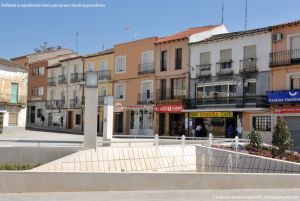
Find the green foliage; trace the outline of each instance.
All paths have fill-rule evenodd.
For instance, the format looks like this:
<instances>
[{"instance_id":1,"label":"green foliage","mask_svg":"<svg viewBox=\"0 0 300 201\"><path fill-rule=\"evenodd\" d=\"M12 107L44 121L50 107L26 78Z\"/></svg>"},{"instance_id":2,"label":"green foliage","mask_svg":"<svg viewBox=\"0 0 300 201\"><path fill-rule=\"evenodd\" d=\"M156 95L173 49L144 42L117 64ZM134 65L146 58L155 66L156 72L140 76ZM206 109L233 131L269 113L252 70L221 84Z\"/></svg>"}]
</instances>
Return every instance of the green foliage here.
<instances>
[{"instance_id":1,"label":"green foliage","mask_svg":"<svg viewBox=\"0 0 300 201\"><path fill-rule=\"evenodd\" d=\"M32 169L38 166L40 166L40 164L19 164L21 163L14 164L6 163L4 164L0 164L0 170L27 170Z\"/></svg>"},{"instance_id":2,"label":"green foliage","mask_svg":"<svg viewBox=\"0 0 300 201\"><path fill-rule=\"evenodd\" d=\"M288 127L285 121L282 117L279 117L277 123L277 124L273 133L272 140L273 147L272 152L273 157L278 157L282 158L282 157L286 156L287 152L291 150L293 146L293 142L292 141L290 132Z\"/></svg>"},{"instance_id":3,"label":"green foliage","mask_svg":"<svg viewBox=\"0 0 300 201\"><path fill-rule=\"evenodd\" d=\"M263 140L262 135L260 132L254 129L249 133L248 138L250 141L250 143L251 147L258 148L258 149L261 148L262 144L263 144Z\"/></svg>"}]
</instances>

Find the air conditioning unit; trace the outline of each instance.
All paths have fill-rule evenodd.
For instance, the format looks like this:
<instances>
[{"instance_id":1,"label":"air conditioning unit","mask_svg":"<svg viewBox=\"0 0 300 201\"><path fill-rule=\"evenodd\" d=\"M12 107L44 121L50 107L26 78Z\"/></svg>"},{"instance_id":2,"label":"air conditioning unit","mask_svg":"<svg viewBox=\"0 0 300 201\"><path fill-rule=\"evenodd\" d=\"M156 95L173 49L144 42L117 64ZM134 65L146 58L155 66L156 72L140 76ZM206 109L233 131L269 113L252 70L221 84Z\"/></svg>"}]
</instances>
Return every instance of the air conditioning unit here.
<instances>
[{"instance_id":1,"label":"air conditioning unit","mask_svg":"<svg viewBox=\"0 0 300 201\"><path fill-rule=\"evenodd\" d=\"M283 40L282 39L282 33L275 33L274 35L273 33L272 40L275 42Z\"/></svg>"}]
</instances>

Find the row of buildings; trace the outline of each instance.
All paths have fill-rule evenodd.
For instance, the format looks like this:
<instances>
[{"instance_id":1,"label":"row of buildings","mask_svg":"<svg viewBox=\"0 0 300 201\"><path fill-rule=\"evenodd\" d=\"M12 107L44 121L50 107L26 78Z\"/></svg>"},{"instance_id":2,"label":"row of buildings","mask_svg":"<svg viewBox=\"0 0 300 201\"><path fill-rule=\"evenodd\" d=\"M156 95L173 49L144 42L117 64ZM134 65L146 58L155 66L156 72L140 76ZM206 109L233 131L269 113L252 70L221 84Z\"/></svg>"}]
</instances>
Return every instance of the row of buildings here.
<instances>
[{"instance_id":1,"label":"row of buildings","mask_svg":"<svg viewBox=\"0 0 300 201\"><path fill-rule=\"evenodd\" d=\"M226 130L231 124L236 134L244 137L254 128L261 131L266 141L270 142L273 129L279 116L284 116L289 126L296 145L300 145L300 107L296 106L300 104L300 20L258 29L236 32L228 32L224 25L191 28L181 32L165 37L153 37L137 40L115 45L112 49L108 49L98 53L82 56L70 50L62 49L12 58L12 61L29 69L28 78L28 99L27 126L41 126L82 131L84 118L85 72L90 71L98 71L98 132L102 133L104 96L114 96L114 134L142 135L151 135L155 134L175 136L185 134L190 135L194 126L200 124L206 128L206 133L210 132L219 137L231 137ZM40 119L45 116L45 123Z\"/></svg>"}]
</instances>

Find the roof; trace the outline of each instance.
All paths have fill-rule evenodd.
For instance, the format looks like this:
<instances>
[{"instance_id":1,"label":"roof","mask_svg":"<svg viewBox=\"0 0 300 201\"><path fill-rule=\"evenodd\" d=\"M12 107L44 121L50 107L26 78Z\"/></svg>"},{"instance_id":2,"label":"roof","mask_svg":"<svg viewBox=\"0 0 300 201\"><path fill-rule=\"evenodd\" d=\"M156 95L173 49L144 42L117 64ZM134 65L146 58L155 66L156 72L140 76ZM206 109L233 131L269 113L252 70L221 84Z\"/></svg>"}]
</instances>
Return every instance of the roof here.
<instances>
[{"instance_id":1,"label":"roof","mask_svg":"<svg viewBox=\"0 0 300 201\"><path fill-rule=\"evenodd\" d=\"M184 31L177 33L164 37L158 39L156 43L161 43L170 42L176 40L181 40L186 38L192 35L197 33L206 31L214 28L220 25L208 25L210 26L198 27L190 28Z\"/></svg>"},{"instance_id":2,"label":"roof","mask_svg":"<svg viewBox=\"0 0 300 201\"><path fill-rule=\"evenodd\" d=\"M95 53L91 54L86 54L88 55L83 56L83 58L87 58L99 56L110 54L114 53L114 49L112 48L108 49L106 49L100 52Z\"/></svg>"},{"instance_id":3,"label":"roof","mask_svg":"<svg viewBox=\"0 0 300 201\"><path fill-rule=\"evenodd\" d=\"M296 20L294 21L288 22L286 23L278 24L270 26L271 29L284 28L282 27L291 26L299 25L300 24L300 20Z\"/></svg>"},{"instance_id":4,"label":"roof","mask_svg":"<svg viewBox=\"0 0 300 201\"><path fill-rule=\"evenodd\" d=\"M195 42L189 44L194 44L210 42L222 40L232 39L238 37L244 36L251 35L259 33L269 32L270 31L270 27L267 27L263 28L249 30L236 32L225 33L223 34L217 34L210 37L204 40Z\"/></svg>"},{"instance_id":5,"label":"roof","mask_svg":"<svg viewBox=\"0 0 300 201\"><path fill-rule=\"evenodd\" d=\"M10 59L13 60L18 60L19 59L28 57L28 56L40 54L52 52L64 50L68 50L73 51L71 49L65 48L60 48L62 49L57 49L47 50L44 52L36 52L29 54L24 55L12 58Z\"/></svg>"},{"instance_id":6,"label":"roof","mask_svg":"<svg viewBox=\"0 0 300 201\"><path fill-rule=\"evenodd\" d=\"M51 65L46 68L54 68L62 66L62 64L60 63L55 63Z\"/></svg>"},{"instance_id":7,"label":"roof","mask_svg":"<svg viewBox=\"0 0 300 201\"><path fill-rule=\"evenodd\" d=\"M0 64L11 67L23 69L28 70L28 67L17 64L9 60L8 60L1 58L0 59Z\"/></svg>"},{"instance_id":8,"label":"roof","mask_svg":"<svg viewBox=\"0 0 300 201\"><path fill-rule=\"evenodd\" d=\"M83 58L83 56L75 56L77 57L73 57L60 60L60 62L62 62L74 60Z\"/></svg>"}]
</instances>

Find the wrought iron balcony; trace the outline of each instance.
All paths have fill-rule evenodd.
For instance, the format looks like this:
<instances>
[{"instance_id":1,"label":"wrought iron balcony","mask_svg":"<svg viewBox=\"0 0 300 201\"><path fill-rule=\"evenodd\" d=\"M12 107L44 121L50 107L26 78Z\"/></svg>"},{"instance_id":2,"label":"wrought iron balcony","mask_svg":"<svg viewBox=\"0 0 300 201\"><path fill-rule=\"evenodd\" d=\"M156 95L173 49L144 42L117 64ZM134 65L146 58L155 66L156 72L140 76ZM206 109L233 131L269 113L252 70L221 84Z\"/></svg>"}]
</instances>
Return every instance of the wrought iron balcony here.
<instances>
[{"instance_id":1,"label":"wrought iron balcony","mask_svg":"<svg viewBox=\"0 0 300 201\"><path fill-rule=\"evenodd\" d=\"M49 100L51 101L47 101L46 104L46 108L49 109L59 109L66 108L65 100Z\"/></svg>"},{"instance_id":2,"label":"wrought iron balcony","mask_svg":"<svg viewBox=\"0 0 300 201\"><path fill-rule=\"evenodd\" d=\"M48 80L48 86L56 86L56 78L54 77L49 77Z\"/></svg>"},{"instance_id":3,"label":"wrought iron balcony","mask_svg":"<svg viewBox=\"0 0 300 201\"><path fill-rule=\"evenodd\" d=\"M138 94L138 99L137 104L152 104L154 103L153 94L152 92L148 93L142 93Z\"/></svg>"},{"instance_id":4,"label":"wrought iron balcony","mask_svg":"<svg viewBox=\"0 0 300 201\"><path fill-rule=\"evenodd\" d=\"M83 102L79 99L70 99L69 102L69 108L73 108L73 109L77 108L81 108L83 104Z\"/></svg>"},{"instance_id":5,"label":"wrought iron balcony","mask_svg":"<svg viewBox=\"0 0 300 201\"><path fill-rule=\"evenodd\" d=\"M244 59L240 61L241 65L240 69L240 73L253 73L257 71L257 58L247 58L249 59Z\"/></svg>"},{"instance_id":6,"label":"wrought iron balcony","mask_svg":"<svg viewBox=\"0 0 300 201\"><path fill-rule=\"evenodd\" d=\"M85 81L84 73L74 73L70 74L70 83L82 82Z\"/></svg>"},{"instance_id":7,"label":"wrought iron balcony","mask_svg":"<svg viewBox=\"0 0 300 201\"><path fill-rule=\"evenodd\" d=\"M0 93L0 103L2 104L13 105L17 104L15 105L26 105L27 101L27 96L19 95L13 95L9 93Z\"/></svg>"},{"instance_id":8,"label":"wrought iron balcony","mask_svg":"<svg viewBox=\"0 0 300 201\"><path fill-rule=\"evenodd\" d=\"M232 65L233 61L231 60L228 60L224 61L219 61L217 64L216 74L219 75L229 75L233 74L234 71L233 70Z\"/></svg>"},{"instance_id":9,"label":"wrought iron balcony","mask_svg":"<svg viewBox=\"0 0 300 201\"><path fill-rule=\"evenodd\" d=\"M175 88L171 89L158 89L156 92L156 100L159 102L179 102L183 99L185 99L187 94L187 90L185 89L180 89Z\"/></svg>"},{"instance_id":10,"label":"wrought iron balcony","mask_svg":"<svg viewBox=\"0 0 300 201\"><path fill-rule=\"evenodd\" d=\"M278 67L286 65L300 64L300 49L294 49L292 50L288 50L275 52L271 52L270 55L270 66L271 68Z\"/></svg>"},{"instance_id":11,"label":"wrought iron balcony","mask_svg":"<svg viewBox=\"0 0 300 201\"><path fill-rule=\"evenodd\" d=\"M112 80L111 74L111 70L101 70L103 71L99 71L98 74L98 80Z\"/></svg>"},{"instance_id":12,"label":"wrought iron balcony","mask_svg":"<svg viewBox=\"0 0 300 201\"><path fill-rule=\"evenodd\" d=\"M145 74L150 74L155 73L155 66L154 62L149 62L151 63L147 63L139 64L138 70L138 74L140 75Z\"/></svg>"},{"instance_id":13,"label":"wrought iron balcony","mask_svg":"<svg viewBox=\"0 0 300 201\"><path fill-rule=\"evenodd\" d=\"M196 77L204 77L211 76L211 64L201 64L196 66L197 68Z\"/></svg>"},{"instance_id":14,"label":"wrought iron balcony","mask_svg":"<svg viewBox=\"0 0 300 201\"><path fill-rule=\"evenodd\" d=\"M67 84L67 79L66 75L59 75L58 78L58 84Z\"/></svg>"},{"instance_id":15,"label":"wrought iron balcony","mask_svg":"<svg viewBox=\"0 0 300 201\"><path fill-rule=\"evenodd\" d=\"M255 107L264 108L269 106L267 96L264 96L254 95L252 96L243 96L223 97L205 98L189 99L185 99L183 102L185 110L186 109L215 108L224 108L253 108Z\"/></svg>"}]
</instances>

